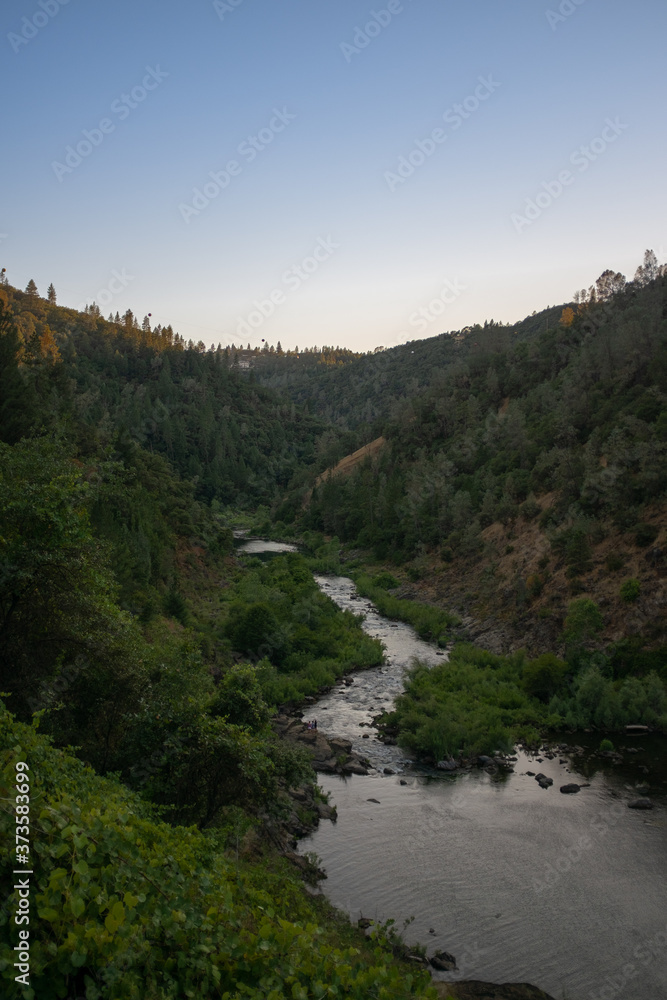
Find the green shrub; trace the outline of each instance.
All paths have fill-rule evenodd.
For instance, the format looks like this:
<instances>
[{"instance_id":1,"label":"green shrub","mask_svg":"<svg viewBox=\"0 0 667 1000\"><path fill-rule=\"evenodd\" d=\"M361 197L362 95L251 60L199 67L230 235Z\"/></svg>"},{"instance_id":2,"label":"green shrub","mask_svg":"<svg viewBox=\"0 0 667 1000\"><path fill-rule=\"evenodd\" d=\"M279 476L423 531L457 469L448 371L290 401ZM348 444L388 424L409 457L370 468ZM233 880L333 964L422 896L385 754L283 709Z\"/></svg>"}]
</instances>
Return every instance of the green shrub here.
<instances>
[{"instance_id":1,"label":"green shrub","mask_svg":"<svg viewBox=\"0 0 667 1000\"><path fill-rule=\"evenodd\" d=\"M605 752L614 751L614 745L611 740L607 739L603 739L600 744L599 750Z\"/></svg>"},{"instance_id":2,"label":"green shrub","mask_svg":"<svg viewBox=\"0 0 667 1000\"><path fill-rule=\"evenodd\" d=\"M542 509L532 494L531 494L521 506L520 509L521 514L528 520L532 520L541 514Z\"/></svg>"},{"instance_id":3,"label":"green shrub","mask_svg":"<svg viewBox=\"0 0 667 1000\"><path fill-rule=\"evenodd\" d=\"M188 624L189 616L187 607L185 601L180 593L173 588L163 597L163 609L165 614L169 617L175 619L185 626Z\"/></svg>"},{"instance_id":4,"label":"green shrub","mask_svg":"<svg viewBox=\"0 0 667 1000\"><path fill-rule=\"evenodd\" d=\"M628 603L631 603L635 601L639 598L641 591L641 583L635 578L630 578L623 583L620 588L620 595L623 600Z\"/></svg>"},{"instance_id":5,"label":"green shrub","mask_svg":"<svg viewBox=\"0 0 667 1000\"><path fill-rule=\"evenodd\" d=\"M580 598L569 603L562 636L570 655L576 657L585 649L589 648L596 635L603 629L604 625L602 616L597 604L589 598Z\"/></svg>"},{"instance_id":6,"label":"green shrub","mask_svg":"<svg viewBox=\"0 0 667 1000\"><path fill-rule=\"evenodd\" d=\"M372 585L386 590L397 588L401 584L398 580L388 572L383 572L372 578Z\"/></svg>"},{"instance_id":7,"label":"green shrub","mask_svg":"<svg viewBox=\"0 0 667 1000\"><path fill-rule=\"evenodd\" d=\"M626 559L625 555L622 553L613 552L608 555L605 561L605 567L610 572L618 572L624 567Z\"/></svg>"},{"instance_id":8,"label":"green shrub","mask_svg":"<svg viewBox=\"0 0 667 1000\"><path fill-rule=\"evenodd\" d=\"M547 704L563 687L569 668L567 663L557 658L554 654L547 653L525 664L523 672L523 685L528 694Z\"/></svg>"}]
</instances>

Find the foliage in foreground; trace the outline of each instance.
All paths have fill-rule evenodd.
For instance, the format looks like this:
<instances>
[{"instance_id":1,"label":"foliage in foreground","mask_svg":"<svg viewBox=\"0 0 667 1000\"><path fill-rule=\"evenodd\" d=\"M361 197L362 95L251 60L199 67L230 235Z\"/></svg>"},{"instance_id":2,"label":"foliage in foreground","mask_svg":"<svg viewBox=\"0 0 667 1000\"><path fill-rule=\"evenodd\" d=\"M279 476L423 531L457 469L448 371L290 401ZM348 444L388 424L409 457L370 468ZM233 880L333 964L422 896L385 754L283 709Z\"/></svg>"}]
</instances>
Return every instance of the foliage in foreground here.
<instances>
[{"instance_id":1,"label":"foliage in foreground","mask_svg":"<svg viewBox=\"0 0 667 1000\"><path fill-rule=\"evenodd\" d=\"M171 827L156 818L152 809L120 784L97 776L77 760L51 747L47 738L17 722L0 707L0 743L1 785L0 828L6 849L13 834L12 790L16 760L28 762L31 778L32 913L30 925L31 987L20 992L26 1000L82 996L90 1000L170 1000L183 997L220 998L224 1000L321 1000L340 997L385 1000L434 997L427 974L406 972L379 944L351 946L330 927L322 928L316 907L284 872L275 877L266 865L237 864L226 859L215 836L207 836L193 828ZM20 995L14 983L14 946L18 939L12 916L18 902L14 893L0 911L0 976L6 983L7 996ZM9 849L2 850L2 866L9 886L12 866Z\"/></svg>"}]
</instances>

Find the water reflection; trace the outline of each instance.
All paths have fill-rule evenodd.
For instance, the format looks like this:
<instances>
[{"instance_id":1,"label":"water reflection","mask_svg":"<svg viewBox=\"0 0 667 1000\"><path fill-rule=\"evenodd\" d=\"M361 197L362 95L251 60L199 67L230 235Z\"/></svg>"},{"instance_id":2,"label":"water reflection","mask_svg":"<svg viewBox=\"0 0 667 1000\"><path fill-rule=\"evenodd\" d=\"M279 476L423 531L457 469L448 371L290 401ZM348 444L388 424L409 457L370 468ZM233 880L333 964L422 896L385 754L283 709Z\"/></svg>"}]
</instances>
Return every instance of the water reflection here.
<instances>
[{"instance_id":1,"label":"water reflection","mask_svg":"<svg viewBox=\"0 0 667 1000\"><path fill-rule=\"evenodd\" d=\"M647 814L630 811L626 805L643 773L628 764L617 770L566 752L552 759L519 753L513 768L498 779L477 768L454 777L428 778L398 749L377 742L371 716L391 705L413 656L438 663L440 651L420 640L409 626L389 622L356 593L353 582L343 577L317 577L318 585L342 607L365 615L364 630L380 637L387 647L387 665L355 675L352 685L342 684L312 707L321 728L331 734L348 736L378 769L367 777L338 778L323 776L320 782L338 806L338 824L324 823L301 847L319 854L329 875L323 887L328 897L355 920L362 914L379 920L416 918L405 937L455 954L459 972L436 976L445 979L470 978L499 982L533 982L559 999L588 1000L603 991L619 1000L656 1000L667 995L667 832L664 807ZM621 742L639 749L659 804L664 775L654 757L664 750L664 741L652 736L650 745L632 737ZM573 781L586 786L576 795L560 795L559 786ZM535 771L553 778L553 787L542 790L534 779ZM387 764L397 775L383 774Z\"/></svg>"}]
</instances>

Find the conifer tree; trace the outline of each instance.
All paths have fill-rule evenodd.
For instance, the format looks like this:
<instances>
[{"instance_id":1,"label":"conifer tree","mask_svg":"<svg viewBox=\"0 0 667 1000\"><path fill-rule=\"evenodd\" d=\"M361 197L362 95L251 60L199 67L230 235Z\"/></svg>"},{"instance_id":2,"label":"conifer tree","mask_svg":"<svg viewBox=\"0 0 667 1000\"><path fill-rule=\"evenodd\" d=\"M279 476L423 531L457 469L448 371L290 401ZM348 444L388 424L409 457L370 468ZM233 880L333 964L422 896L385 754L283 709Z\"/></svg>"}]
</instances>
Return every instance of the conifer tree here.
<instances>
[{"instance_id":1,"label":"conifer tree","mask_svg":"<svg viewBox=\"0 0 667 1000\"><path fill-rule=\"evenodd\" d=\"M34 280L31 278L28 283L25 289L26 294L33 296L38 296L38 291L37 286Z\"/></svg>"}]
</instances>

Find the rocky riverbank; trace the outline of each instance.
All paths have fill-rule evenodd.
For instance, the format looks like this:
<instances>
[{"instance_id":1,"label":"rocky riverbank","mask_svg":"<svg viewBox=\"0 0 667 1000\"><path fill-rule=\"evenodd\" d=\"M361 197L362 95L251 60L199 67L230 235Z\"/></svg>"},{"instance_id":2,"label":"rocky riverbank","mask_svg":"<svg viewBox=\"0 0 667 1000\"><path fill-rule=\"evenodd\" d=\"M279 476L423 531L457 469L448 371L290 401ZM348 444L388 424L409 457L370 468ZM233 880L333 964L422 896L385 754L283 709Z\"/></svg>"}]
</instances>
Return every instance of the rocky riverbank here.
<instances>
[{"instance_id":1,"label":"rocky riverbank","mask_svg":"<svg viewBox=\"0 0 667 1000\"><path fill-rule=\"evenodd\" d=\"M368 760L352 752L352 741L337 737L331 738L319 730L309 728L300 715L279 714L273 720L274 729L281 738L306 748L311 753L313 770L322 774L353 775L368 775L370 765ZM282 827L283 835L283 852L301 869L306 880L312 883L327 876L309 860L294 852L298 839L311 833L323 818L335 822L337 817L336 807L329 804L320 794L316 786L306 784L296 788L285 789L284 796L290 812ZM470 981L454 983L433 983L440 997L455 1000L554 1000L548 994L528 984L509 984L499 985ZM359 921L362 927L369 927L373 921ZM418 958L407 954L408 961ZM490 765L498 767L499 760Z\"/></svg>"}]
</instances>

